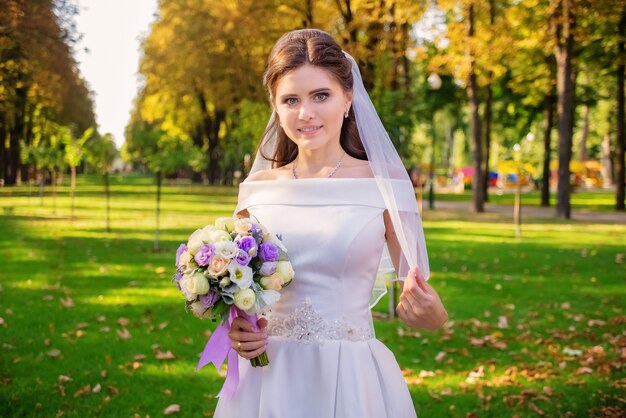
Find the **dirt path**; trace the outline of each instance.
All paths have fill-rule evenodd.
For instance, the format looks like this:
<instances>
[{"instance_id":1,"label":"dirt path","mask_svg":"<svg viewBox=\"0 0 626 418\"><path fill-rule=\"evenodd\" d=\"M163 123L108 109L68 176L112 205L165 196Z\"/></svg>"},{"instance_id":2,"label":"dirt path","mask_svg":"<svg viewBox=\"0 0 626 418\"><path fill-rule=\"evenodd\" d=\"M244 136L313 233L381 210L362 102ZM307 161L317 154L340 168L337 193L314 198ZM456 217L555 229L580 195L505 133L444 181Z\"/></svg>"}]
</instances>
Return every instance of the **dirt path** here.
<instances>
[{"instance_id":1,"label":"dirt path","mask_svg":"<svg viewBox=\"0 0 626 418\"><path fill-rule=\"evenodd\" d=\"M606 223L626 225L626 212L605 212L582 210L572 210L572 220L581 221L592 223ZM536 206L522 206L522 217L538 219L556 219L556 210L553 206L548 208ZM467 211L471 211L471 203L465 202L458 202L436 201L434 210ZM513 216L513 205L501 205L486 203L485 208L487 213L495 213Z\"/></svg>"}]
</instances>

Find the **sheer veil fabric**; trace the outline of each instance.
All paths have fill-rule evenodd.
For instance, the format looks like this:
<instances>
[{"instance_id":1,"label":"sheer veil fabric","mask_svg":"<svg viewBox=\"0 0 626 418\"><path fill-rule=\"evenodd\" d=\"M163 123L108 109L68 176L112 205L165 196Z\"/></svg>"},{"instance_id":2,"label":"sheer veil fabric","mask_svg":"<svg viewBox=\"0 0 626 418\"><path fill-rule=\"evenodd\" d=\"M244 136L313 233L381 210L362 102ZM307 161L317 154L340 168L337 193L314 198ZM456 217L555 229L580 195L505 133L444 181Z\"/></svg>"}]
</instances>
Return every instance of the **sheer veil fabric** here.
<instances>
[{"instance_id":1,"label":"sheer veil fabric","mask_svg":"<svg viewBox=\"0 0 626 418\"><path fill-rule=\"evenodd\" d=\"M401 253L398 271L395 271L387 246L384 246L380 264L370 303L373 307L387 291L386 281L404 280L412 267L417 266L421 276L428 280L430 272L424 234L413 187L407 172L364 87L358 65L352 56L344 51L345 57L351 62L353 79L353 88L352 107L361 140L364 146L369 164L391 220L401 248ZM276 112L272 112L268 126L273 126L262 139L253 164L250 174L272 168L272 162L264 158L260 150L262 149L265 155L274 155L279 131L278 124L272 124L276 117Z\"/></svg>"}]
</instances>

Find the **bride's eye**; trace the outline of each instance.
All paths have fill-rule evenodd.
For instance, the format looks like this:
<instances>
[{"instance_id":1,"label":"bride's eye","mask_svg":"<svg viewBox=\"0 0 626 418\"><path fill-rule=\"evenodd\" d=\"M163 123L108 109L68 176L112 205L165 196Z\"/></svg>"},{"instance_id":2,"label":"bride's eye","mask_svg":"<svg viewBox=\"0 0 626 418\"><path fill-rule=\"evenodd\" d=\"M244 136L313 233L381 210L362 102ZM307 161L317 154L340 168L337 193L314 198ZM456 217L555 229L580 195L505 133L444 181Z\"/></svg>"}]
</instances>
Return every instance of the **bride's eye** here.
<instances>
[{"instance_id":1,"label":"bride's eye","mask_svg":"<svg viewBox=\"0 0 626 418\"><path fill-rule=\"evenodd\" d=\"M284 103L288 105L295 105L297 103L297 99L292 97L284 99L283 103Z\"/></svg>"},{"instance_id":2,"label":"bride's eye","mask_svg":"<svg viewBox=\"0 0 626 418\"><path fill-rule=\"evenodd\" d=\"M329 96L329 93L325 92L321 93L319 93L314 96L314 99L317 101L322 101L326 100Z\"/></svg>"}]
</instances>

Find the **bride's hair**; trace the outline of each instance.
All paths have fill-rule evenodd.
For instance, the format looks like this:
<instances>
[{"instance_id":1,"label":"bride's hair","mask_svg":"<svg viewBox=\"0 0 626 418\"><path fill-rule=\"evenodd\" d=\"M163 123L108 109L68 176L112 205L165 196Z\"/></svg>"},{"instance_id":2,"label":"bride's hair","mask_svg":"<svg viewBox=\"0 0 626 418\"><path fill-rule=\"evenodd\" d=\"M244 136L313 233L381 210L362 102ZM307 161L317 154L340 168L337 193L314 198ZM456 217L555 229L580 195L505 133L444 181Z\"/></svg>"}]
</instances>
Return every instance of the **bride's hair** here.
<instances>
[{"instance_id":1,"label":"bride's hair","mask_svg":"<svg viewBox=\"0 0 626 418\"><path fill-rule=\"evenodd\" d=\"M324 69L337 79L346 93L352 91L353 87L352 65L343 53L341 48L330 34L316 29L303 29L289 32L283 35L274 46L269 56L267 65L264 75L263 83L269 94L270 102L274 105L277 84L286 73L306 64L313 65ZM278 118L274 118L273 122L266 129L264 136L273 129L278 129L278 137L274 155L265 155L262 148L258 148L263 157L272 162L273 167L281 167L291 162L297 157L298 151L297 147L280 126ZM367 159L363 145L359 135L357 126L353 111L351 106L348 118L344 119L340 135L340 144L347 154L362 160Z\"/></svg>"}]
</instances>

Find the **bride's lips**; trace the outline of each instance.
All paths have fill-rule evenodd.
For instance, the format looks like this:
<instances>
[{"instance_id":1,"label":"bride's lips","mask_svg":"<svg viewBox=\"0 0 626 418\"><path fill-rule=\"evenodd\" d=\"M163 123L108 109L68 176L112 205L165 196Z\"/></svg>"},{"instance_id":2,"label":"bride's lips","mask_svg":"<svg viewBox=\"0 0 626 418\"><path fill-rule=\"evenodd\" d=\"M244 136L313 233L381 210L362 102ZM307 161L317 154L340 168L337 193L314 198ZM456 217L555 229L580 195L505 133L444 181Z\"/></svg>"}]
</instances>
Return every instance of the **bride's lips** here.
<instances>
[{"instance_id":1,"label":"bride's lips","mask_svg":"<svg viewBox=\"0 0 626 418\"><path fill-rule=\"evenodd\" d=\"M312 136L316 134L320 131L323 126L324 125L319 125L321 126L309 126L296 129L304 136Z\"/></svg>"}]
</instances>

